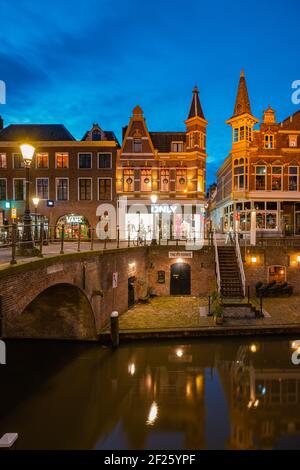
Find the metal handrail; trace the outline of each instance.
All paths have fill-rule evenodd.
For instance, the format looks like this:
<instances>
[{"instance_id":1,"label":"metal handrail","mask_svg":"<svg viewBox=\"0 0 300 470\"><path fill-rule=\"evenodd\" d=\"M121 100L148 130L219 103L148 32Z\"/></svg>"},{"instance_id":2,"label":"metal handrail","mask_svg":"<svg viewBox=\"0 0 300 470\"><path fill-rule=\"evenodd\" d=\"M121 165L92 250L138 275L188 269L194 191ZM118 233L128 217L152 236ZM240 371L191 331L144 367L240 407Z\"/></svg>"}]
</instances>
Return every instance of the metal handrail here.
<instances>
[{"instance_id":1,"label":"metal handrail","mask_svg":"<svg viewBox=\"0 0 300 470\"><path fill-rule=\"evenodd\" d=\"M245 298L246 290L246 280L245 276L244 267L242 259L239 241L238 233L236 233L235 236L235 249L241 278L243 291L243 295Z\"/></svg>"},{"instance_id":2,"label":"metal handrail","mask_svg":"<svg viewBox=\"0 0 300 470\"><path fill-rule=\"evenodd\" d=\"M219 261L218 248L217 243L216 232L214 229L213 234L213 242L215 249L215 262L216 266L217 284L218 294L221 294L221 283L220 268Z\"/></svg>"}]
</instances>

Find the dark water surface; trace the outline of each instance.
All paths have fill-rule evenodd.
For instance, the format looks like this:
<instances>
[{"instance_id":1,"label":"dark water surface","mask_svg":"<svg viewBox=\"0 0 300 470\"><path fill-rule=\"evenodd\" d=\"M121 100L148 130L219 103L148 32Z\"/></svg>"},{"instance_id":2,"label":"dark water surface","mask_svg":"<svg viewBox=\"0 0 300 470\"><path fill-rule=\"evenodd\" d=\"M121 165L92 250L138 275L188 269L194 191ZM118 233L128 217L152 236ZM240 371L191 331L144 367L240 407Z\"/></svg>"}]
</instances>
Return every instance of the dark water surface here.
<instances>
[{"instance_id":1,"label":"dark water surface","mask_svg":"<svg viewBox=\"0 0 300 470\"><path fill-rule=\"evenodd\" d=\"M0 365L0 433L19 432L18 449L219 449L300 448L300 365L292 365L292 341L298 338L271 339L209 339L186 342L174 341L134 343L124 345L114 352L97 344L60 342L7 342L7 366Z\"/></svg>"}]
</instances>

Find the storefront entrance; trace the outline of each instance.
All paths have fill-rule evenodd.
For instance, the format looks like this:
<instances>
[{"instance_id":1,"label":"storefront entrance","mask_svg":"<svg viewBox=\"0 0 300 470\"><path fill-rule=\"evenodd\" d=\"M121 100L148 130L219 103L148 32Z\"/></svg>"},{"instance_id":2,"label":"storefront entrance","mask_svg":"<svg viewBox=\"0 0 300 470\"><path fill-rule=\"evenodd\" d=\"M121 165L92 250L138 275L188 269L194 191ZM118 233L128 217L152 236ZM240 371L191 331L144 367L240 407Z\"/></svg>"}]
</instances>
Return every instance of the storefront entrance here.
<instances>
[{"instance_id":1,"label":"storefront entrance","mask_svg":"<svg viewBox=\"0 0 300 470\"><path fill-rule=\"evenodd\" d=\"M190 295L191 291L191 269L189 264L185 263L176 263L171 266L170 291L170 295Z\"/></svg>"},{"instance_id":2,"label":"storefront entrance","mask_svg":"<svg viewBox=\"0 0 300 470\"><path fill-rule=\"evenodd\" d=\"M65 235L64 236L66 240L78 239L80 230L81 239L85 239L89 238L89 231L90 225L85 217L77 214L69 214L63 216L58 219L56 229L56 236L58 239L61 235L62 225L64 225L64 231Z\"/></svg>"}]
</instances>

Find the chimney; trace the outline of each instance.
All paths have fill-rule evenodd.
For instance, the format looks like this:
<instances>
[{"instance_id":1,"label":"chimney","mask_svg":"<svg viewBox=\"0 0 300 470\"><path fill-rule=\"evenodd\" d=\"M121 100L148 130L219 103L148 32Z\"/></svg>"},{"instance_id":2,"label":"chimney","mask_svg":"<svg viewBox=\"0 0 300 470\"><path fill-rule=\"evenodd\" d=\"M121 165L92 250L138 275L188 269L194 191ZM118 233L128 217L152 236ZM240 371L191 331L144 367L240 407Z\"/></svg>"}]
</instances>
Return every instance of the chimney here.
<instances>
[{"instance_id":1,"label":"chimney","mask_svg":"<svg viewBox=\"0 0 300 470\"><path fill-rule=\"evenodd\" d=\"M0 130L2 130L4 126L4 122L2 116L0 116Z\"/></svg>"}]
</instances>

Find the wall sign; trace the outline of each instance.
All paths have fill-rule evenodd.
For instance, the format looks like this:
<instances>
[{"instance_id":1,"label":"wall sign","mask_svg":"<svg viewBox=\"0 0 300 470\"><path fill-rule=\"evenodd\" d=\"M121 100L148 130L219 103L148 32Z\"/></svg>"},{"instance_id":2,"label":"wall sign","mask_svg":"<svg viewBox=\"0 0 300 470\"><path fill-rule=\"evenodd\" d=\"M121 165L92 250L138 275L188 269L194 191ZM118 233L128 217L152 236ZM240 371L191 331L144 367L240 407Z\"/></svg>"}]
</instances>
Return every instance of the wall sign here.
<instances>
[{"instance_id":1,"label":"wall sign","mask_svg":"<svg viewBox=\"0 0 300 470\"><path fill-rule=\"evenodd\" d=\"M191 259L193 256L193 252L191 251L170 251L169 254L169 258L187 258Z\"/></svg>"},{"instance_id":2,"label":"wall sign","mask_svg":"<svg viewBox=\"0 0 300 470\"><path fill-rule=\"evenodd\" d=\"M177 207L176 205L172 205L164 204L160 205L156 204L152 204L151 207L151 213L159 213L174 214L176 211Z\"/></svg>"},{"instance_id":3,"label":"wall sign","mask_svg":"<svg viewBox=\"0 0 300 470\"><path fill-rule=\"evenodd\" d=\"M157 271L157 282L163 284L165 284L165 271Z\"/></svg>"},{"instance_id":4,"label":"wall sign","mask_svg":"<svg viewBox=\"0 0 300 470\"><path fill-rule=\"evenodd\" d=\"M113 288L117 288L118 286L118 272L113 272L112 279L112 286Z\"/></svg>"},{"instance_id":5,"label":"wall sign","mask_svg":"<svg viewBox=\"0 0 300 470\"><path fill-rule=\"evenodd\" d=\"M11 211L11 217L12 219L16 219L17 217L17 210L16 208L12 208Z\"/></svg>"},{"instance_id":6,"label":"wall sign","mask_svg":"<svg viewBox=\"0 0 300 470\"><path fill-rule=\"evenodd\" d=\"M74 215L68 215L70 216L66 216L66 222L70 224L79 224L83 222L82 216Z\"/></svg>"}]
</instances>

